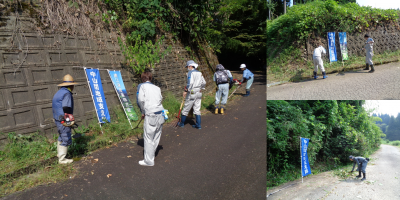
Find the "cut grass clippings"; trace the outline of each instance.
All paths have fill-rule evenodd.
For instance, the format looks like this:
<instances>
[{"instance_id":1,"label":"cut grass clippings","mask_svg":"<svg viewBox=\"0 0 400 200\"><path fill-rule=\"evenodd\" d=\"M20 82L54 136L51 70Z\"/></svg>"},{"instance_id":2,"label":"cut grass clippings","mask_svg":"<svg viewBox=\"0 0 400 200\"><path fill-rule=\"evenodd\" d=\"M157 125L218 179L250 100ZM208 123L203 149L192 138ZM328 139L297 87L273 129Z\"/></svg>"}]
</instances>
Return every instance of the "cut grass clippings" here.
<instances>
[{"instance_id":1,"label":"cut grass clippings","mask_svg":"<svg viewBox=\"0 0 400 200\"><path fill-rule=\"evenodd\" d=\"M12 193L40 185L54 183L76 176L77 170L74 165L59 165L57 157L57 141L58 135L54 135L54 138L50 140L43 135L37 133L26 136L7 133L8 142L2 151L0 151L0 198ZM96 150L108 147L119 142L131 140L134 137L143 133L142 129L143 121L132 121L133 131L130 125L123 110L120 106L116 106L110 113L112 121L109 123L103 124L101 128L95 119L87 126L81 126L74 131L83 135L78 138L73 138L72 143L68 149L68 158L72 158L76 161ZM178 99L171 93L164 94L163 104L164 108L169 110L169 118L165 123L176 123L176 117L179 111L182 99ZM204 94L202 100L202 110L209 109L213 106L215 99L215 90ZM135 106L136 113L140 116L140 110ZM230 91L231 92L238 86L233 86ZM236 94L230 100L237 99ZM71 134L76 134L73 130Z\"/></svg>"},{"instance_id":2,"label":"cut grass clippings","mask_svg":"<svg viewBox=\"0 0 400 200\"><path fill-rule=\"evenodd\" d=\"M311 79L313 75L314 68L313 64L311 60L305 61L299 58L291 62L293 55L287 54L281 54L281 59L275 61L271 63L267 69L267 76L268 82L275 82L288 81L295 82L307 79ZM330 63L326 57L324 60L324 67L327 73L328 74L359 69L365 67L365 56L349 56L349 60L343 61L343 65L341 61ZM381 54L377 54L373 56L374 66L377 66L393 62L398 62L400 59L400 50L396 50L398 51L388 52L388 51ZM320 69L318 69L319 76L321 73Z\"/></svg>"}]
</instances>

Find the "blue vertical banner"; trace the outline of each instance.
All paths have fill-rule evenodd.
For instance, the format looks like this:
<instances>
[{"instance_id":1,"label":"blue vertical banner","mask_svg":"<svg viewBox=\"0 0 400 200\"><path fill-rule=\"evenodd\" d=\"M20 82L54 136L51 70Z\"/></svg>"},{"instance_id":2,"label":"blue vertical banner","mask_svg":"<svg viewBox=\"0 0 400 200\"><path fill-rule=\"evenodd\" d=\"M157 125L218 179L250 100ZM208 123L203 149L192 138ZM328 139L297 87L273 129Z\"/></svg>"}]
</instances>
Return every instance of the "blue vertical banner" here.
<instances>
[{"instance_id":1,"label":"blue vertical banner","mask_svg":"<svg viewBox=\"0 0 400 200\"><path fill-rule=\"evenodd\" d=\"M301 155L302 175L303 177L308 175L311 174L311 171L308 159L307 148L308 148L309 140L308 138L300 138L301 147Z\"/></svg>"},{"instance_id":2,"label":"blue vertical banner","mask_svg":"<svg viewBox=\"0 0 400 200\"><path fill-rule=\"evenodd\" d=\"M328 44L329 54L330 62L336 62L337 60L337 56L335 42L335 32L328 32Z\"/></svg>"},{"instance_id":3,"label":"blue vertical banner","mask_svg":"<svg viewBox=\"0 0 400 200\"><path fill-rule=\"evenodd\" d=\"M342 60L348 60L348 56L347 43L347 39L346 32L339 32L338 35L339 33L340 48L342 56Z\"/></svg>"},{"instance_id":4,"label":"blue vertical banner","mask_svg":"<svg viewBox=\"0 0 400 200\"><path fill-rule=\"evenodd\" d=\"M136 113L130 100L123 82L122 77L120 71L108 71L113 84L124 110L126 114L128 119L136 121L137 119L138 121L138 117Z\"/></svg>"},{"instance_id":5,"label":"blue vertical banner","mask_svg":"<svg viewBox=\"0 0 400 200\"><path fill-rule=\"evenodd\" d=\"M100 123L110 122L110 117L104 94L99 71L98 69L85 69L88 81L91 89L92 95L96 110L98 118Z\"/></svg>"}]
</instances>

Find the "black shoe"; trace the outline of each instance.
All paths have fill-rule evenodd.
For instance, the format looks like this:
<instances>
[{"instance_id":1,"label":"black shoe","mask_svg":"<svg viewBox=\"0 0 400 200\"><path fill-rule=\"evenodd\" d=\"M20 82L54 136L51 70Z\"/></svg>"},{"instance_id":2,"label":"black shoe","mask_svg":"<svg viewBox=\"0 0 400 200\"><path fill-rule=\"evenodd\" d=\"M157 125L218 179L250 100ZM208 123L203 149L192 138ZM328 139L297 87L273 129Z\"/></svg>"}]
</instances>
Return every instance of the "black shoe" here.
<instances>
[{"instance_id":1,"label":"black shoe","mask_svg":"<svg viewBox=\"0 0 400 200\"><path fill-rule=\"evenodd\" d=\"M375 66L371 65L371 71L370 69L369 73L373 73L375 70L374 71L374 67Z\"/></svg>"},{"instance_id":2,"label":"black shoe","mask_svg":"<svg viewBox=\"0 0 400 200\"><path fill-rule=\"evenodd\" d=\"M363 173L363 178L360 180L363 181L366 179L366 173Z\"/></svg>"},{"instance_id":3,"label":"black shoe","mask_svg":"<svg viewBox=\"0 0 400 200\"><path fill-rule=\"evenodd\" d=\"M369 70L369 64L366 64L366 68L362 69L365 70Z\"/></svg>"},{"instance_id":4,"label":"black shoe","mask_svg":"<svg viewBox=\"0 0 400 200\"><path fill-rule=\"evenodd\" d=\"M359 171L359 175L357 176L356 177L356 178L360 178L361 176L361 171Z\"/></svg>"}]
</instances>

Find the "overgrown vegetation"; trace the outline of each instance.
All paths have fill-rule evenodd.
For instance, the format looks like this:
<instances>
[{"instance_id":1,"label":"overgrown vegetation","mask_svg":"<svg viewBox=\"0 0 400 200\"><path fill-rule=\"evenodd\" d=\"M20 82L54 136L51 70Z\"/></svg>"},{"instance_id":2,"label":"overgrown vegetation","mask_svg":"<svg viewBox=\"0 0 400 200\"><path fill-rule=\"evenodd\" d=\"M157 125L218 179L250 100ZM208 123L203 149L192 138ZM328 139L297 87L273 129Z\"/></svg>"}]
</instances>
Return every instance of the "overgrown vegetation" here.
<instances>
[{"instance_id":1,"label":"overgrown vegetation","mask_svg":"<svg viewBox=\"0 0 400 200\"><path fill-rule=\"evenodd\" d=\"M293 70L297 68L295 73L302 70L307 70L312 64L299 58L299 50L303 48L307 39L320 35L325 35L327 31L346 32L351 33L374 29L377 25L390 25L398 28L399 11L393 10L386 10L368 7L361 7L355 3L338 4L335 0L327 0L325 1L315 1L302 4L296 5L288 9L287 14L282 15L275 19L267 21L267 60L268 66L267 71L269 75L280 73L278 69L283 70L284 72Z\"/></svg>"},{"instance_id":2,"label":"overgrown vegetation","mask_svg":"<svg viewBox=\"0 0 400 200\"><path fill-rule=\"evenodd\" d=\"M400 146L400 141L398 140L391 141L386 139L384 139L383 141L382 139L382 144L386 144L394 146Z\"/></svg>"},{"instance_id":3,"label":"overgrown vegetation","mask_svg":"<svg viewBox=\"0 0 400 200\"><path fill-rule=\"evenodd\" d=\"M139 35L144 41L153 40L154 42L156 34L166 34L171 36L175 40L180 40L188 47L195 52L204 51L217 52L221 54L237 53L245 57L249 57L257 59L259 63L265 63L265 17L266 10L264 6L265 2L260 0L253 1L247 0L201 0L184 2L176 0L168 0L164 1L154 0L145 0L141 1L137 0L104 0L112 14L117 12L119 16L115 18L118 23L122 25L123 34L126 34L126 46L135 45L136 39Z\"/></svg>"},{"instance_id":4,"label":"overgrown vegetation","mask_svg":"<svg viewBox=\"0 0 400 200\"><path fill-rule=\"evenodd\" d=\"M375 125L375 120L379 120L379 118L369 116L362 106L364 101L355 100L353 101L339 101L334 100L330 101L267 101L267 187L275 186L300 177L300 160L299 137L310 138L308 150L309 161L313 174L324 171L338 168L347 163L349 155L365 156L369 155L379 148L382 133L379 127Z\"/></svg>"}]
</instances>

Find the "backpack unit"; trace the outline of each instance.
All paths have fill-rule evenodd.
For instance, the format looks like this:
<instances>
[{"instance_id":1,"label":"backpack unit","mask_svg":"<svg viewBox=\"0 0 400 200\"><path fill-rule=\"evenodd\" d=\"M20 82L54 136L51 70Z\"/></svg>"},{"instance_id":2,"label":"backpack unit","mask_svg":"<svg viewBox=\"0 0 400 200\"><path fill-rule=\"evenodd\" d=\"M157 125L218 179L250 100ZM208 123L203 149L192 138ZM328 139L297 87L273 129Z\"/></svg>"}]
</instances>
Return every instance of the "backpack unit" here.
<instances>
[{"instance_id":1,"label":"backpack unit","mask_svg":"<svg viewBox=\"0 0 400 200\"><path fill-rule=\"evenodd\" d=\"M226 70L223 70L215 72L216 76L216 82L217 84L221 84L228 83L229 82L229 78L226 72Z\"/></svg>"}]
</instances>

